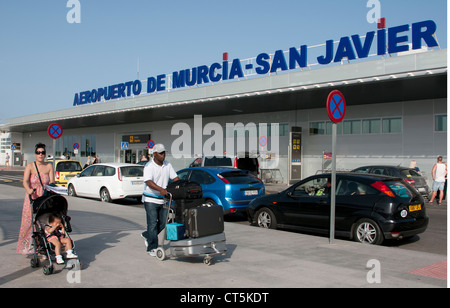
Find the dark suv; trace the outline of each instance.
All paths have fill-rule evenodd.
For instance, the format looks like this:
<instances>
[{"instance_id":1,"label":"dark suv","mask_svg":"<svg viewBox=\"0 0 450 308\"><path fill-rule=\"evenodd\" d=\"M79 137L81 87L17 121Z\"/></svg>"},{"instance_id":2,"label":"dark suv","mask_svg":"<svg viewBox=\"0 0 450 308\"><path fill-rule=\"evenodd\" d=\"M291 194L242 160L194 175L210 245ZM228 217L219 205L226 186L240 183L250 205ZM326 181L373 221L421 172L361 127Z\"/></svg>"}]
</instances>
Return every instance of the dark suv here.
<instances>
[{"instance_id":1,"label":"dark suv","mask_svg":"<svg viewBox=\"0 0 450 308\"><path fill-rule=\"evenodd\" d=\"M417 189L425 199L430 200L430 190L427 184L426 178L416 171L415 169L406 167L385 165L374 165L372 166L368 166L360 167L356 169L352 170L352 172L377 174L403 178L407 182Z\"/></svg>"}]
</instances>

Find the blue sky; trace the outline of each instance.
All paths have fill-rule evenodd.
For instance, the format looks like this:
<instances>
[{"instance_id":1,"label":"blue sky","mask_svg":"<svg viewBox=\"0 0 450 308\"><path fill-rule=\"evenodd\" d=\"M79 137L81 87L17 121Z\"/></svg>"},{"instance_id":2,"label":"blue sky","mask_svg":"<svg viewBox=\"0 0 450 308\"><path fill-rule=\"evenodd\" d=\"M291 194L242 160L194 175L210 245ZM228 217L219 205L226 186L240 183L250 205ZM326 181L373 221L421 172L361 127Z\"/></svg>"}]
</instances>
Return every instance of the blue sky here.
<instances>
[{"instance_id":1,"label":"blue sky","mask_svg":"<svg viewBox=\"0 0 450 308\"><path fill-rule=\"evenodd\" d=\"M75 93L137 79L137 63L139 58L140 79L222 61L222 52L228 52L230 59L244 59L254 57L263 52L272 53L279 49L285 50L305 44L309 46L321 44L330 39L338 40L342 37L376 30L376 24L368 24L366 17L370 9L366 7L368 0L276 0L201 0L179 1L128 0L124 1L102 0L79 0L81 7L81 23L68 23L66 17L70 9L66 7L67 0L16 0L0 1L0 124L6 119L32 114L72 108ZM379 0L381 4L381 16L387 18L387 27L413 23L430 19L437 23L437 37L442 49L447 47L447 0Z\"/></svg>"}]
</instances>

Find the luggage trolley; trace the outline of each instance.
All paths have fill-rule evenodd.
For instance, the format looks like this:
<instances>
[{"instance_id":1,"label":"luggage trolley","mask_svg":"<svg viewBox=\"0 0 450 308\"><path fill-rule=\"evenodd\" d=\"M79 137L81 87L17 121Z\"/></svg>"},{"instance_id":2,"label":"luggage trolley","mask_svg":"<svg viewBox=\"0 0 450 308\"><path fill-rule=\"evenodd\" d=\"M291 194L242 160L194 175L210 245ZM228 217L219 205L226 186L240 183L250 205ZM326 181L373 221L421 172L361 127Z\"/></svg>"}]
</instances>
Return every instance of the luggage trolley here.
<instances>
[{"instance_id":1,"label":"luggage trolley","mask_svg":"<svg viewBox=\"0 0 450 308\"><path fill-rule=\"evenodd\" d=\"M171 207L172 201L172 194L168 192L169 198L168 203L166 203L168 211L167 214L166 224L165 228L161 231L162 235L162 240L160 236L160 247L157 248L156 253L157 259L162 261L167 257L204 257L203 263L210 266L214 256L219 255L224 255L227 250L226 245L226 240L224 232L207 236L195 238L187 238L174 241L175 240L167 240L167 225L169 221L175 222L175 213ZM165 242L168 242L169 247L165 250Z\"/></svg>"}]
</instances>

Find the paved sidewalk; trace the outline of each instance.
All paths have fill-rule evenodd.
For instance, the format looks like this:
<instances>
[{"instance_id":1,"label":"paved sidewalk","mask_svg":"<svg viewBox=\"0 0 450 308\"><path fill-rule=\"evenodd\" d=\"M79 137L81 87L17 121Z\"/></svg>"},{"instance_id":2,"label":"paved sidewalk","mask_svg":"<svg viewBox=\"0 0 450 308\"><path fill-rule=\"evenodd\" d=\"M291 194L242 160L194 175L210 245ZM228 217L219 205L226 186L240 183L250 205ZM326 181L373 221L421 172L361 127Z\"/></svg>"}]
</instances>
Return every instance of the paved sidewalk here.
<instances>
[{"instance_id":1,"label":"paved sidewalk","mask_svg":"<svg viewBox=\"0 0 450 308\"><path fill-rule=\"evenodd\" d=\"M412 251L393 247L365 245L346 240L336 240L332 245L326 237L252 227L246 224L224 223L228 249L225 256L217 256L209 267L198 257L159 260L146 254L144 244L140 234L145 227L144 209L116 204L107 204L93 200L69 197L69 214L72 218L73 236L81 263L81 271L66 270L56 265L54 275L44 276L42 268L30 269L29 259L15 253L23 198L23 189L0 184L0 253L2 260L0 264L0 287L74 287L79 288L96 287L205 288L276 288L317 287L400 288L446 287L446 255Z\"/></svg>"}]
</instances>

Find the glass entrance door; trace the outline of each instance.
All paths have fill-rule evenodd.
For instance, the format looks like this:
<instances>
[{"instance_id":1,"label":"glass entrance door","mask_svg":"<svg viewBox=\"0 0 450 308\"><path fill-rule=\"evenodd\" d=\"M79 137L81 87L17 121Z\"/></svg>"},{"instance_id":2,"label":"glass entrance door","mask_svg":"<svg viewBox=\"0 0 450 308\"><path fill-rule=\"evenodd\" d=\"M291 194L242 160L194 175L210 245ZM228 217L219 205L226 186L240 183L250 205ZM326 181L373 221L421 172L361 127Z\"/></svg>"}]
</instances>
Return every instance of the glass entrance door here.
<instances>
[{"instance_id":1,"label":"glass entrance door","mask_svg":"<svg viewBox=\"0 0 450 308\"><path fill-rule=\"evenodd\" d=\"M129 163L133 163L133 164L137 163L142 160L142 158L147 152L147 150L145 149L128 149L130 150L121 151L121 157L120 161L122 162Z\"/></svg>"}]
</instances>

